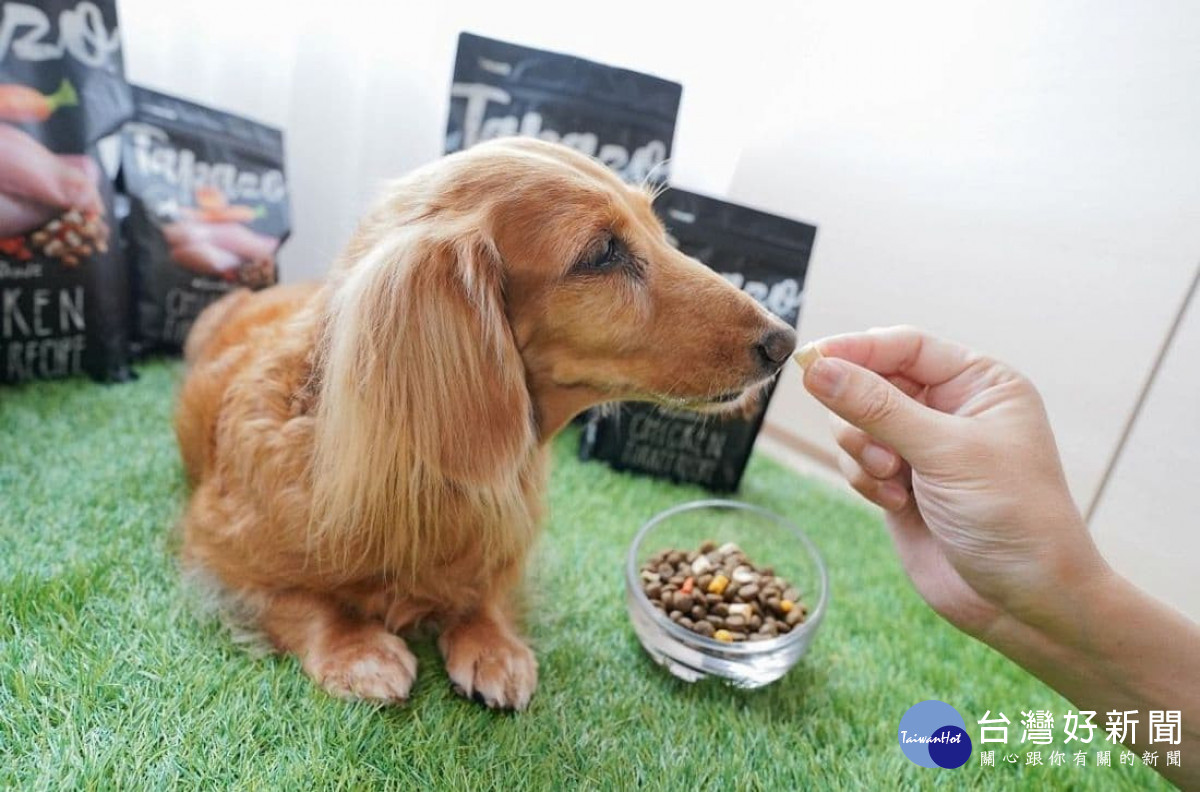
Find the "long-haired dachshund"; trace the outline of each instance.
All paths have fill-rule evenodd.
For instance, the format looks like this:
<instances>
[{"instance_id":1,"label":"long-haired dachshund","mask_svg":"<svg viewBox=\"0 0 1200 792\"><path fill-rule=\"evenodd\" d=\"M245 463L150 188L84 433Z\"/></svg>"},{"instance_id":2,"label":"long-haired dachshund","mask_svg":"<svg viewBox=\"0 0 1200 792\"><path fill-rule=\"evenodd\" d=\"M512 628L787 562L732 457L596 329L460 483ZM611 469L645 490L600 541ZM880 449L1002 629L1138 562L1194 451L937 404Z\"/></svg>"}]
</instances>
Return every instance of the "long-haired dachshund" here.
<instances>
[{"instance_id":1,"label":"long-haired dachshund","mask_svg":"<svg viewBox=\"0 0 1200 792\"><path fill-rule=\"evenodd\" d=\"M512 599L542 516L549 440L575 415L590 406L617 400L644 400L692 410L734 410L780 369L795 345L795 333L711 270L670 247L645 191L625 185L606 168L567 147L512 138L451 155L395 183L362 223L325 283L229 294L200 315L184 349L189 366L180 396L175 427L193 493L184 522L184 565L203 572L278 651L296 654L307 673L333 695L390 702L406 699L416 673L416 659L398 633L424 619L440 627L439 648L455 689L492 707L524 709L536 687L537 662L517 630Z\"/></svg>"}]
</instances>

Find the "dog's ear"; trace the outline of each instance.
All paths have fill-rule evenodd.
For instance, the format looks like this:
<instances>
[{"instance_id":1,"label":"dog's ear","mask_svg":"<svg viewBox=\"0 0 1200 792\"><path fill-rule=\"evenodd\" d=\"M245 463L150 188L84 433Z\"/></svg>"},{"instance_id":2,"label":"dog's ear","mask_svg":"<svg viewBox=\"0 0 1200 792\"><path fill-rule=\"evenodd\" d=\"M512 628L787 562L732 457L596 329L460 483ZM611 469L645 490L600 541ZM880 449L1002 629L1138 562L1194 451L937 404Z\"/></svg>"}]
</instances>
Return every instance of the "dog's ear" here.
<instances>
[{"instance_id":1,"label":"dog's ear","mask_svg":"<svg viewBox=\"0 0 1200 792\"><path fill-rule=\"evenodd\" d=\"M350 266L332 295L327 333L319 449L357 449L358 460L340 459L359 467L368 463L380 466L366 475L384 474L411 480L391 482L403 493L418 479L433 485L430 475L468 487L511 487L519 474L519 462L536 441L523 364L505 313L501 261L492 243L480 237L440 239L423 232L419 222L394 233Z\"/></svg>"},{"instance_id":2,"label":"dog's ear","mask_svg":"<svg viewBox=\"0 0 1200 792\"><path fill-rule=\"evenodd\" d=\"M535 445L532 409L523 363L506 315L503 294L503 270L494 246L480 240L428 246L407 284L407 344L402 345L410 411L416 421L426 420L419 445L424 458L451 480L476 485L487 484L516 475L519 460Z\"/></svg>"}]
</instances>

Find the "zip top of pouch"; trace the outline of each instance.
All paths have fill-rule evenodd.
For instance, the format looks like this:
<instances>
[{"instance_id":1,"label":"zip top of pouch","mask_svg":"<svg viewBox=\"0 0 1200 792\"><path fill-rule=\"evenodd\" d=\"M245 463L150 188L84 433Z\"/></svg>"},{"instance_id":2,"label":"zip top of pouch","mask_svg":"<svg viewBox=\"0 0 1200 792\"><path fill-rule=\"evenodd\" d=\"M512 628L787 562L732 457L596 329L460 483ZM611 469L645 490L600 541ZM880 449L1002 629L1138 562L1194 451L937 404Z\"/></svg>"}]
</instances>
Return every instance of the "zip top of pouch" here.
<instances>
[{"instance_id":1,"label":"zip top of pouch","mask_svg":"<svg viewBox=\"0 0 1200 792\"><path fill-rule=\"evenodd\" d=\"M283 149L283 134L280 129L133 84L136 119L168 128L189 136L203 131L207 136L223 139L231 146L269 158L276 158Z\"/></svg>"},{"instance_id":2,"label":"zip top of pouch","mask_svg":"<svg viewBox=\"0 0 1200 792\"><path fill-rule=\"evenodd\" d=\"M284 241L291 232L291 219L284 165L283 133L280 129L134 85L135 116L124 129L122 183L128 192L139 196L159 223L190 219L240 223Z\"/></svg>"},{"instance_id":3,"label":"zip top of pouch","mask_svg":"<svg viewBox=\"0 0 1200 792\"><path fill-rule=\"evenodd\" d=\"M668 188L655 200L655 208L675 245L683 252L704 262L735 285L747 292L774 314L794 327L798 321L804 282L817 230L813 225L677 188Z\"/></svg>"},{"instance_id":4,"label":"zip top of pouch","mask_svg":"<svg viewBox=\"0 0 1200 792\"><path fill-rule=\"evenodd\" d=\"M460 34L451 91L451 116L446 138L446 154L467 148L484 140L511 135L531 136L563 143L601 160L631 182L666 179L664 164L670 154L683 86L669 80L568 55L521 46L464 32Z\"/></svg>"},{"instance_id":5,"label":"zip top of pouch","mask_svg":"<svg viewBox=\"0 0 1200 792\"><path fill-rule=\"evenodd\" d=\"M49 150L58 154L85 154L93 143L113 132L132 114L131 96L123 77L123 60L115 0L44 0L34 3L0 0L0 122L20 127L40 141Z\"/></svg>"}]
</instances>

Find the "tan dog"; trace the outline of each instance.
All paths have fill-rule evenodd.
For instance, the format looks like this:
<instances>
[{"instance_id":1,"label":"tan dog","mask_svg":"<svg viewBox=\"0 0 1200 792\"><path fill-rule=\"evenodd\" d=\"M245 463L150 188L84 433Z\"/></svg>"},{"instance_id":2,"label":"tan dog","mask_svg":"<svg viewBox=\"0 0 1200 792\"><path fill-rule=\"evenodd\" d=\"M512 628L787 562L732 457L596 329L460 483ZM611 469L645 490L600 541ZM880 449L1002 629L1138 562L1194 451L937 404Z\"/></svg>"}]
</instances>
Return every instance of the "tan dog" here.
<instances>
[{"instance_id":1,"label":"tan dog","mask_svg":"<svg viewBox=\"0 0 1200 792\"><path fill-rule=\"evenodd\" d=\"M577 413L598 403L635 398L699 410L734 409L777 372L795 346L795 333L713 272L670 247L646 192L625 185L605 167L563 146L510 138L447 157L392 185L383 201L367 216L325 284L229 294L200 315L187 343L188 367L175 427L193 494L185 519L184 561L214 578L277 650L297 654L306 672L334 695L386 701L404 700L414 680L417 662L397 632L427 618L441 627L439 646L456 689L493 707L525 708L536 686L537 664L514 625L512 598L542 515L548 441Z\"/></svg>"}]
</instances>

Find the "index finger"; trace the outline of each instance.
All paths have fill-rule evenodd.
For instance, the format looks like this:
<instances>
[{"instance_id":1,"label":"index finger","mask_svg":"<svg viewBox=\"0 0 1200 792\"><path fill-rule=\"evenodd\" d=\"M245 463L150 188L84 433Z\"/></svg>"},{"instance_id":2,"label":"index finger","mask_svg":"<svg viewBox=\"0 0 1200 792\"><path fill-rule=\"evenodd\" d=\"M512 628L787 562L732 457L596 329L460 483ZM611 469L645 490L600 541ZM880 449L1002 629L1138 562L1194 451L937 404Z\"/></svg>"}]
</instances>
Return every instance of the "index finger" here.
<instances>
[{"instance_id":1,"label":"index finger","mask_svg":"<svg viewBox=\"0 0 1200 792\"><path fill-rule=\"evenodd\" d=\"M974 362L978 360L978 355L966 347L939 338L908 325L833 336L815 342L815 346L823 355L844 359L887 377L901 375L921 385L934 386L943 384L962 374Z\"/></svg>"}]
</instances>

